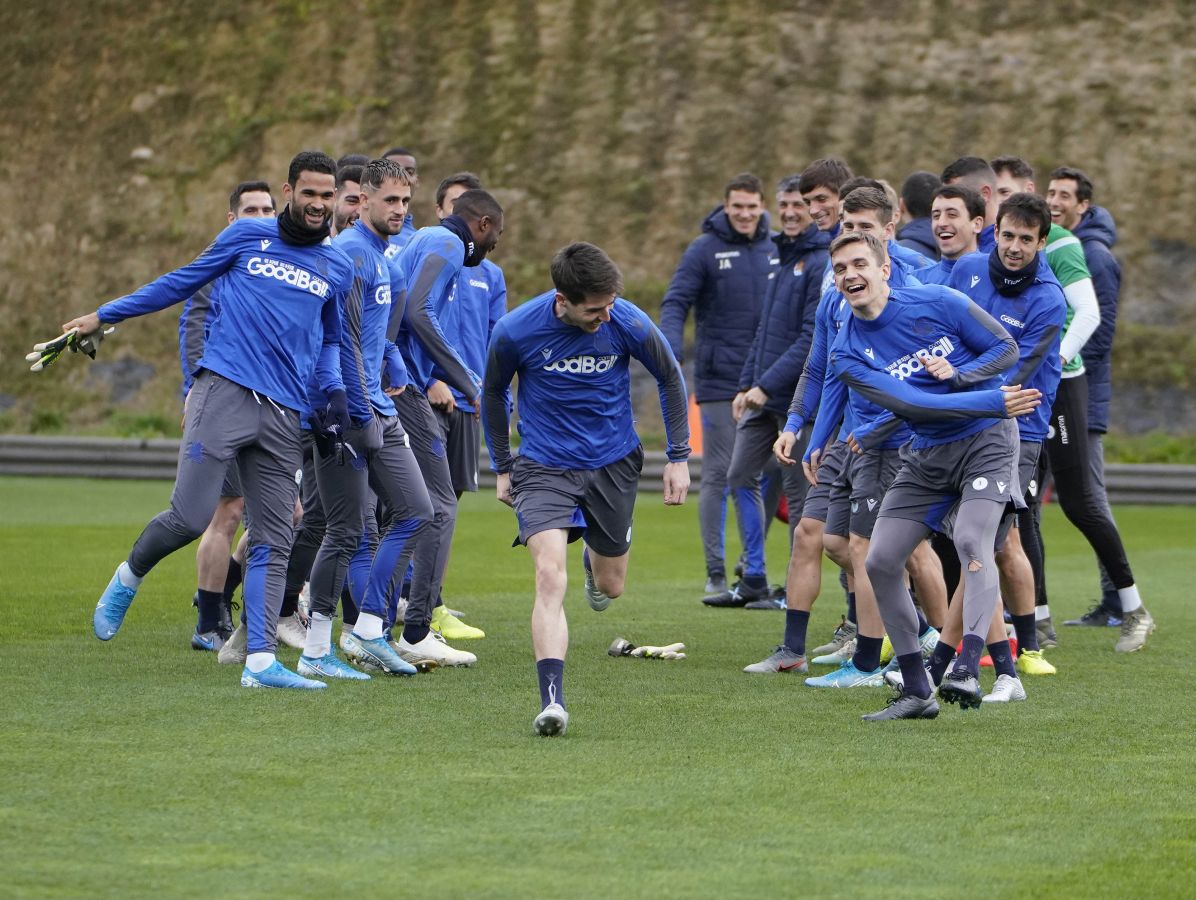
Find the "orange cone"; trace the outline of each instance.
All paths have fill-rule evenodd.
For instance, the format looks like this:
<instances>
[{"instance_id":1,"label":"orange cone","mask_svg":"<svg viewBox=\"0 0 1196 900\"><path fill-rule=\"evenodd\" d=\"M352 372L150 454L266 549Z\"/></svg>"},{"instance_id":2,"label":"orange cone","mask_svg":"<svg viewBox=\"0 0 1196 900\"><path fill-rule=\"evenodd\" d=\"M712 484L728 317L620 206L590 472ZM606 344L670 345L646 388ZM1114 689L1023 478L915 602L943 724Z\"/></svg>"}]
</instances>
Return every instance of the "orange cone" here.
<instances>
[{"instance_id":1,"label":"orange cone","mask_svg":"<svg viewBox=\"0 0 1196 900\"><path fill-rule=\"evenodd\" d=\"M700 410L694 396L690 394L688 410L688 422L690 434L691 455L698 456L703 455L703 443Z\"/></svg>"}]
</instances>

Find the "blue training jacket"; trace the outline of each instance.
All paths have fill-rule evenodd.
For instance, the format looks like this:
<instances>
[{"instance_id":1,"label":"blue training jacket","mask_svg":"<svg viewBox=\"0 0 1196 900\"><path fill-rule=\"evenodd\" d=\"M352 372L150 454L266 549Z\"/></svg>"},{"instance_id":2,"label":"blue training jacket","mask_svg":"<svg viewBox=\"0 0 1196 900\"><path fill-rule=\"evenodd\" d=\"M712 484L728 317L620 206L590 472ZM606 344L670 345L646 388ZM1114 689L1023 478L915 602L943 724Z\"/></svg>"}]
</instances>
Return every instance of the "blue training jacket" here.
<instances>
[{"instance_id":1,"label":"blue training jacket","mask_svg":"<svg viewBox=\"0 0 1196 900\"><path fill-rule=\"evenodd\" d=\"M912 448L919 449L960 440L993 425L993 419L1006 417L1001 375L1017 360L1017 344L993 318L961 294L944 286L920 286L892 289L888 302L876 320L866 320L851 314L830 348L830 367L842 385L908 422L913 432ZM942 382L928 373L918 357L925 355L945 357L955 369L955 377ZM823 397L823 404L845 405L845 390ZM810 446L814 448L816 435L811 435Z\"/></svg>"},{"instance_id":2,"label":"blue training jacket","mask_svg":"<svg viewBox=\"0 0 1196 900\"><path fill-rule=\"evenodd\" d=\"M446 383L467 397L477 398L482 380L461 358L459 335L446 332L441 317L450 301L457 276L463 271L465 247L460 238L447 229L438 225L420 229L402 252L391 259L392 296L399 305L392 312L388 335L398 346L406 363L410 382L423 392L433 380L433 367L438 366Z\"/></svg>"},{"instance_id":3,"label":"blue training jacket","mask_svg":"<svg viewBox=\"0 0 1196 900\"><path fill-rule=\"evenodd\" d=\"M192 262L153 281L129 295L102 305L97 313L108 324L163 309L185 299L216 278L228 273L221 285L219 299L198 368L208 369L297 412L308 409L307 386L314 369L315 379L324 391L343 387L339 362L341 306L352 280L350 261L329 240L313 246L293 246L282 239L276 219L251 218L234 221Z\"/></svg>"},{"instance_id":4,"label":"blue training jacket","mask_svg":"<svg viewBox=\"0 0 1196 900\"><path fill-rule=\"evenodd\" d=\"M383 391L381 381L387 340L386 331L391 313L391 282L389 265L384 253L387 243L358 219L351 227L337 235L333 243L352 261L353 279L343 306L340 348L340 362L351 418L356 422L369 422L376 412L383 416L396 416L395 404ZM328 398L314 383L309 390L312 407L321 408Z\"/></svg>"},{"instance_id":5,"label":"blue training jacket","mask_svg":"<svg viewBox=\"0 0 1196 900\"><path fill-rule=\"evenodd\" d=\"M458 336L459 342L458 349L466 365L475 372L482 372L485 366L490 338L495 324L507 313L507 291L504 273L498 265L487 259L475 268L463 269L455 281L455 294L447 305L441 324L446 334ZM450 388L457 406L467 412L475 412L472 396L468 398L455 388ZM442 381L447 380L439 366L433 365L433 377Z\"/></svg>"},{"instance_id":6,"label":"blue training jacket","mask_svg":"<svg viewBox=\"0 0 1196 900\"><path fill-rule=\"evenodd\" d=\"M404 219L403 225L399 233L389 237L386 248L384 252L387 259L391 259L399 255L402 251L411 241L417 233L412 214L408 213Z\"/></svg>"},{"instance_id":7,"label":"blue training jacket","mask_svg":"<svg viewBox=\"0 0 1196 900\"><path fill-rule=\"evenodd\" d=\"M1073 232L1081 241L1099 305L1101 322L1081 350L1089 389L1088 412L1088 431L1102 433L1107 432L1112 391L1111 376L1111 353L1115 332L1121 281L1121 266L1111 250L1117 239L1117 231L1112 216L1103 207L1091 207L1082 217Z\"/></svg>"},{"instance_id":8,"label":"blue training jacket","mask_svg":"<svg viewBox=\"0 0 1196 900\"><path fill-rule=\"evenodd\" d=\"M1066 301L1058 281L1044 259L1040 259L1037 274L1031 286L1018 296L1003 296L995 288L989 270L989 255L977 253L962 257L954 268L949 286L965 294L999 322L1017 342L1019 351L1018 363L1005 375L1005 382L1039 390L1043 395L1041 405L1029 415L1017 418L1019 433L1022 441L1041 442L1047 438L1051 411L1061 374L1060 342L1067 311Z\"/></svg>"},{"instance_id":9,"label":"blue training jacket","mask_svg":"<svg viewBox=\"0 0 1196 900\"><path fill-rule=\"evenodd\" d=\"M734 231L722 206L716 207L704 220L701 233L685 251L661 303L661 329L679 362L684 360L683 334L686 318L693 307L696 325L694 373L697 403L732 400L738 390L741 373L756 334L761 308L769 286L769 279L779 262L771 238L767 213L762 215L754 234L749 237Z\"/></svg>"},{"instance_id":10,"label":"blue training jacket","mask_svg":"<svg viewBox=\"0 0 1196 900\"><path fill-rule=\"evenodd\" d=\"M808 355L813 337L816 313L820 298L820 273L824 270L830 236L812 225L793 240L786 240L783 234L775 237L780 265L771 277L754 340L740 375L739 390L744 391L758 385L769 397L764 409L784 416Z\"/></svg>"},{"instance_id":11,"label":"blue training jacket","mask_svg":"<svg viewBox=\"0 0 1196 900\"><path fill-rule=\"evenodd\" d=\"M546 466L572 470L595 470L623 458L640 444L634 425L630 391L629 361L634 356L657 380L668 444L668 459L678 461L689 457L688 401L681 369L660 331L642 310L620 297L611 308L610 319L592 333L564 322L555 315L555 291L550 290L528 301L501 319L494 328L485 373L482 418L493 468L502 474L511 468L507 391L514 375L519 375L517 398L521 454Z\"/></svg>"}]
</instances>

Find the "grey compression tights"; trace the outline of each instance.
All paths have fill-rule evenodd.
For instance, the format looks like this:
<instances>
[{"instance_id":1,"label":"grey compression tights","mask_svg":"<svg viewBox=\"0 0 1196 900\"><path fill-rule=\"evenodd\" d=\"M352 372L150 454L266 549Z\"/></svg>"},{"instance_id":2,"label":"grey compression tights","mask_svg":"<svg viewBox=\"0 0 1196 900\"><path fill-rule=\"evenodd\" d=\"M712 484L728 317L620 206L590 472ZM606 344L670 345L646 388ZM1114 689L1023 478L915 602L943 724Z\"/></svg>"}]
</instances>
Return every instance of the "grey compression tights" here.
<instances>
[{"instance_id":1,"label":"grey compression tights","mask_svg":"<svg viewBox=\"0 0 1196 900\"><path fill-rule=\"evenodd\" d=\"M896 654L901 655L919 651L919 636L916 612L904 579L905 562L918 544L928 536L930 530L921 522L882 515L877 521L865 565L877 599L880 612ZM960 560L964 585L964 633L977 635L984 639L999 598L999 578L994 559L995 538L1005 507L1001 502L980 498L961 501L953 530L954 541Z\"/></svg>"}]
</instances>

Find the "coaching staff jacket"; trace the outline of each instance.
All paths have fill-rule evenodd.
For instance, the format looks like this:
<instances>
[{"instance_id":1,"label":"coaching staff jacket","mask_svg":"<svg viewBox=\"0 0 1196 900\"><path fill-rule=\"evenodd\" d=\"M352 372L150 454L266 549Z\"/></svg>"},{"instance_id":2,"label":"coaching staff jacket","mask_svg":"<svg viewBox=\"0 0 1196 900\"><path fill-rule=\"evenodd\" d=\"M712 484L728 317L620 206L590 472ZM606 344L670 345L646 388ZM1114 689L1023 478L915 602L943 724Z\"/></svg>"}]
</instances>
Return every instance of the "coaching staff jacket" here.
<instances>
[{"instance_id":1,"label":"coaching staff jacket","mask_svg":"<svg viewBox=\"0 0 1196 900\"><path fill-rule=\"evenodd\" d=\"M732 401L739 386L740 376L754 340L764 299L768 292L770 275L777 268L776 247L771 238L767 213L762 215L754 235L747 237L734 231L721 205L703 221L702 234L691 243L684 254L661 303L661 329L680 363L683 359L683 334L685 321L691 307L695 310L696 330L694 371L697 402Z\"/></svg>"}]
</instances>

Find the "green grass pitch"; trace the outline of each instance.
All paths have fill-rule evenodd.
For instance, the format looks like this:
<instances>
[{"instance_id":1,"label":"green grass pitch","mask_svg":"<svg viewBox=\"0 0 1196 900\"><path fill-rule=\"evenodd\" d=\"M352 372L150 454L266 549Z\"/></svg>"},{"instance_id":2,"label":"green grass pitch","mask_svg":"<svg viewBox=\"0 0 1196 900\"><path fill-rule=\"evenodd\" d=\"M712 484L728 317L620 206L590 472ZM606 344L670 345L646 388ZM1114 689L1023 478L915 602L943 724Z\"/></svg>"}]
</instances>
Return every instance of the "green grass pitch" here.
<instances>
[{"instance_id":1,"label":"green grass pitch","mask_svg":"<svg viewBox=\"0 0 1196 900\"><path fill-rule=\"evenodd\" d=\"M1143 652L1115 655L1116 629L1059 629L1058 677L1027 679L1028 702L967 713L947 706L937 721L867 725L858 715L882 706L888 690L814 691L791 676L748 676L739 671L780 642L781 613L706 609L698 601L702 577L694 497L683 510L664 509L657 495L641 497L627 593L603 615L588 610L581 593L579 552L572 553L566 693L573 718L566 738L537 739L530 729L538 702L528 628L531 576L526 550L510 548L514 516L485 493L464 500L445 596L488 636L467 646L479 655L478 666L405 679L334 685L319 694L243 690L236 671L188 648L195 559L189 549L166 561L148 578L117 639L104 645L90 635L95 599L143 524L168 501L169 484L0 478L0 773L0 896L239 897L389 896L994 897L1192 896L1196 862L1196 705L1192 688L1196 509L1123 507L1116 512L1144 596L1160 627ZM1046 512L1049 581L1056 621L1082 613L1095 593L1095 567L1088 547L1053 506ZM604 651L617 634L642 643L686 642L691 657L679 662L609 658ZM828 576L811 624L812 644L828 637L844 606L837 583ZM784 537L774 528L769 547L773 581L783 576Z\"/></svg>"}]
</instances>

